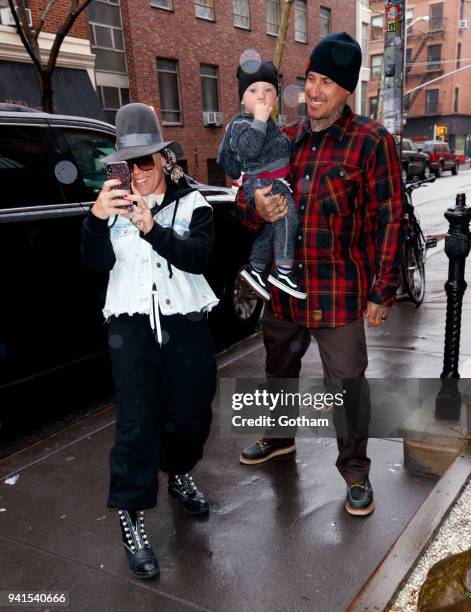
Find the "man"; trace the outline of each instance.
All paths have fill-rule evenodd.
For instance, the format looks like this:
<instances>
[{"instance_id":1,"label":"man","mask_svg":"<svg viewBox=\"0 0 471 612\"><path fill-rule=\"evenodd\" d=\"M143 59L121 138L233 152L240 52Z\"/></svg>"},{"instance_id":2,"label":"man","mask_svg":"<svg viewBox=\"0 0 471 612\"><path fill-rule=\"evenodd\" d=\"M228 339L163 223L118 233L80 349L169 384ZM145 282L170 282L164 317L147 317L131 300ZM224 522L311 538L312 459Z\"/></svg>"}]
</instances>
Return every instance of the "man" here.
<instances>
[{"instance_id":1,"label":"man","mask_svg":"<svg viewBox=\"0 0 471 612\"><path fill-rule=\"evenodd\" d=\"M353 113L345 101L356 88L362 59L360 45L348 34L344 32L326 37L314 48L306 68L305 94L308 116L284 129L291 142L289 180L298 209L299 221L295 260L301 284L307 292L307 300L295 300L271 286L271 299L263 319L263 333L266 350L266 371L269 382L279 379L298 379L303 358L313 336L318 343L325 380L363 380L368 361L364 327L364 317L370 327L380 326L386 320L400 282L400 261L403 236L403 205L400 169L393 138L381 124ZM347 484L347 512L364 517L374 511L375 503L369 476L370 460L367 456L367 438L364 434L337 438L339 453L336 465ZM237 199L240 215L245 224L255 230L286 215L286 203L278 196L269 196L269 187L255 192L255 208L245 201L241 189ZM245 464L259 464L276 456L295 452L295 438L278 438L267 432L263 438L243 451L239 460Z\"/></svg>"}]
</instances>

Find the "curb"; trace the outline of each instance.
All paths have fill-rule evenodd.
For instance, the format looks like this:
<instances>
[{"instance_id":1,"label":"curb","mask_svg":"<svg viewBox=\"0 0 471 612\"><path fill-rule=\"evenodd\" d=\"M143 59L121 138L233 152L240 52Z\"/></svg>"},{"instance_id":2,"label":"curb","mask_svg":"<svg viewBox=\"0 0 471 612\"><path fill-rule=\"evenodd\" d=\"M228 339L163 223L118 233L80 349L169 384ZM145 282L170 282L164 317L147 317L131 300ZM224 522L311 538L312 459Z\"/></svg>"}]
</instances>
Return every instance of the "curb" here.
<instances>
[{"instance_id":1,"label":"curb","mask_svg":"<svg viewBox=\"0 0 471 612\"><path fill-rule=\"evenodd\" d=\"M471 442L466 442L463 446L456 459L437 483L385 556L350 603L345 612L385 612L389 609L403 585L408 578L422 554L429 544L444 521L451 508L457 500L466 486L471 476Z\"/></svg>"}]
</instances>

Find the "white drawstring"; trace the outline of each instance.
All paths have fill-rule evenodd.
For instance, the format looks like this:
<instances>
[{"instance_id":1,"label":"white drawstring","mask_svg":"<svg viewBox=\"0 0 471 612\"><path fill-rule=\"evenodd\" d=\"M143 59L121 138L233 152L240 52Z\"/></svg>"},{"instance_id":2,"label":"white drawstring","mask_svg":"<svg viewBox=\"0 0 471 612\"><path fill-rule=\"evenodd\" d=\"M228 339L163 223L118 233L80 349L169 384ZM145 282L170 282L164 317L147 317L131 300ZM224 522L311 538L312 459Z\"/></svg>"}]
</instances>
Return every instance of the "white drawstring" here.
<instances>
[{"instance_id":1,"label":"white drawstring","mask_svg":"<svg viewBox=\"0 0 471 612\"><path fill-rule=\"evenodd\" d=\"M152 290L151 306L150 319L150 324L153 331L156 332L156 338L160 346L162 343L162 334L159 313L158 294L154 284L154 288Z\"/></svg>"}]
</instances>

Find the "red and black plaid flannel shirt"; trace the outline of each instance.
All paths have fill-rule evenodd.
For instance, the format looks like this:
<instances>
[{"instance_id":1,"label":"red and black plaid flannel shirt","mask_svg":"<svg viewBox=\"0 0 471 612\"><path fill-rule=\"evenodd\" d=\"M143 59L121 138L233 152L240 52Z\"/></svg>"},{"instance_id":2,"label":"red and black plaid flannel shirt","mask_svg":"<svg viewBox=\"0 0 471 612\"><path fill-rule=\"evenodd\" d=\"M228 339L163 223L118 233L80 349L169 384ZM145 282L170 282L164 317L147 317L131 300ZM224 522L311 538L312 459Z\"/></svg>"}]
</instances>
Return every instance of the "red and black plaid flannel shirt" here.
<instances>
[{"instance_id":1,"label":"red and black plaid flannel shirt","mask_svg":"<svg viewBox=\"0 0 471 612\"><path fill-rule=\"evenodd\" d=\"M344 113L324 134L320 140L312 135L308 116L283 129L291 141L290 173L287 178L292 188L295 202L298 208L299 224L295 255L295 265L301 285L307 291L307 300L301 300L290 296L275 287L271 288L272 307L276 317L295 321L310 328L343 326L363 316L367 300L378 304L391 305L400 282L400 266L404 228L403 198L400 168L393 137L379 122L353 114L349 106L345 106ZM239 214L244 224L256 231L264 224L251 204L245 200L243 190L239 189L236 202Z\"/></svg>"}]
</instances>

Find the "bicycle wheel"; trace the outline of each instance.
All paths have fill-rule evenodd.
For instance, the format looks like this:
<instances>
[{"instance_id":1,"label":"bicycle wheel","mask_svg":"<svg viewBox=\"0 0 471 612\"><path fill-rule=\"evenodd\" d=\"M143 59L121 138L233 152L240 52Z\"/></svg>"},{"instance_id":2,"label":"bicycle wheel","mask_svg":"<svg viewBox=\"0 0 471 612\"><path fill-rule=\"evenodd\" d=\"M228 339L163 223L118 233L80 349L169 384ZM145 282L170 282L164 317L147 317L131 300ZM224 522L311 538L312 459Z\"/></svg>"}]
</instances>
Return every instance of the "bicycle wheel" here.
<instances>
[{"instance_id":1,"label":"bicycle wheel","mask_svg":"<svg viewBox=\"0 0 471 612\"><path fill-rule=\"evenodd\" d=\"M404 286L411 300L418 306L423 302L425 291L425 242L421 234L415 232L408 235L404 243L403 250L402 269Z\"/></svg>"}]
</instances>

